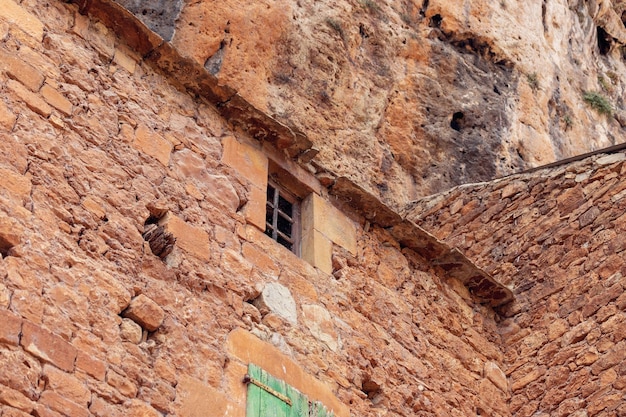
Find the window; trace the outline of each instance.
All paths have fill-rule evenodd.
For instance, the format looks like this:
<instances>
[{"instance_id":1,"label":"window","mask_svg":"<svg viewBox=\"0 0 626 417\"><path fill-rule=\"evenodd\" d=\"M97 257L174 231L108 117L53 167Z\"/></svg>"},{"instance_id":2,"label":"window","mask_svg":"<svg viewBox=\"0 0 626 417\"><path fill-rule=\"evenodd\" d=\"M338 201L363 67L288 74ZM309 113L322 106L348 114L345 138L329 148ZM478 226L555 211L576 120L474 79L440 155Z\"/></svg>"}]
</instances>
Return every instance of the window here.
<instances>
[{"instance_id":1,"label":"window","mask_svg":"<svg viewBox=\"0 0 626 417\"><path fill-rule=\"evenodd\" d=\"M266 214L266 225L265 234L287 248L294 253L299 254L300 216L300 207L299 200L294 196L276 184L270 181L267 187Z\"/></svg>"},{"instance_id":2,"label":"window","mask_svg":"<svg viewBox=\"0 0 626 417\"><path fill-rule=\"evenodd\" d=\"M311 402L301 393L281 380L272 376L253 363L248 365L248 373L243 381L248 384L247 399L246 417L332 417L333 413L327 411L325 407L319 402Z\"/></svg>"}]
</instances>

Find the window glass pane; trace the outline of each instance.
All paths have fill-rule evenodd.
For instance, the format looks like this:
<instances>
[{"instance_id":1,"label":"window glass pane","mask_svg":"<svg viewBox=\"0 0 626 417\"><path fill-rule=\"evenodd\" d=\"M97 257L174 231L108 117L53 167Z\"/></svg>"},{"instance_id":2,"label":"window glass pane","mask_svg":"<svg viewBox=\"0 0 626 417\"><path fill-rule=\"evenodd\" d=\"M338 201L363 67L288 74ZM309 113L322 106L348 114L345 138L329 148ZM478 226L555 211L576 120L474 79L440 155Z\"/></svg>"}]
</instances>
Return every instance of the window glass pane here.
<instances>
[{"instance_id":1,"label":"window glass pane","mask_svg":"<svg viewBox=\"0 0 626 417\"><path fill-rule=\"evenodd\" d=\"M284 246L290 250L292 250L293 246L290 242L280 236L278 236L277 239L278 243L279 243Z\"/></svg>"},{"instance_id":2,"label":"window glass pane","mask_svg":"<svg viewBox=\"0 0 626 417\"><path fill-rule=\"evenodd\" d=\"M292 237L292 223L287 219L281 215L279 214L277 221L277 229L284 234L289 237Z\"/></svg>"},{"instance_id":3,"label":"window glass pane","mask_svg":"<svg viewBox=\"0 0 626 417\"><path fill-rule=\"evenodd\" d=\"M292 217L292 203L289 202L279 195L278 206L279 210L286 214L290 217Z\"/></svg>"}]
</instances>

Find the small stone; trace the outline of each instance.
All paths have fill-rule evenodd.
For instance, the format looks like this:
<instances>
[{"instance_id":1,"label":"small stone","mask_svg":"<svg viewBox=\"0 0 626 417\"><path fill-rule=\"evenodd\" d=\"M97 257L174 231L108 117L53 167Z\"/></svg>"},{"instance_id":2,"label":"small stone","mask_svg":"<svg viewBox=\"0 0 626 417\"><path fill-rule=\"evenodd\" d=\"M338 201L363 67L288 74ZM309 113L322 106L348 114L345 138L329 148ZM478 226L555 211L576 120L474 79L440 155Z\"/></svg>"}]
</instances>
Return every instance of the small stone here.
<instances>
[{"instance_id":1,"label":"small stone","mask_svg":"<svg viewBox=\"0 0 626 417\"><path fill-rule=\"evenodd\" d=\"M626 154L622 153L614 153L616 154L611 154L601 157L594 162L598 165L607 165L622 161L626 159Z\"/></svg>"},{"instance_id":2,"label":"small stone","mask_svg":"<svg viewBox=\"0 0 626 417\"><path fill-rule=\"evenodd\" d=\"M510 184L506 186L502 189L501 196L502 200L503 199L513 196L527 189L527 184L522 181L515 181Z\"/></svg>"},{"instance_id":3,"label":"small stone","mask_svg":"<svg viewBox=\"0 0 626 417\"><path fill-rule=\"evenodd\" d=\"M142 327L149 331L154 331L158 329L163 322L165 314L162 308L155 302L143 294L140 294L131 301L129 306L123 313L124 317L131 319Z\"/></svg>"},{"instance_id":4,"label":"small stone","mask_svg":"<svg viewBox=\"0 0 626 417\"><path fill-rule=\"evenodd\" d=\"M600 211L597 207L593 206L584 213L579 217L579 221L580 227L581 229L590 224L599 216L601 212Z\"/></svg>"},{"instance_id":5,"label":"small stone","mask_svg":"<svg viewBox=\"0 0 626 417\"><path fill-rule=\"evenodd\" d=\"M507 378L505 374L496 363L492 362L486 362L484 365L484 377L488 379L501 390L506 393L508 390L508 382Z\"/></svg>"},{"instance_id":6,"label":"small stone","mask_svg":"<svg viewBox=\"0 0 626 417\"><path fill-rule=\"evenodd\" d=\"M128 318L123 318L120 327L120 336L125 340L132 343L139 344L141 341L143 332L141 326L134 321Z\"/></svg>"},{"instance_id":7,"label":"small stone","mask_svg":"<svg viewBox=\"0 0 626 417\"><path fill-rule=\"evenodd\" d=\"M593 171L589 171L576 175L575 180L578 183L582 182L588 179L590 176L592 172Z\"/></svg>"}]
</instances>

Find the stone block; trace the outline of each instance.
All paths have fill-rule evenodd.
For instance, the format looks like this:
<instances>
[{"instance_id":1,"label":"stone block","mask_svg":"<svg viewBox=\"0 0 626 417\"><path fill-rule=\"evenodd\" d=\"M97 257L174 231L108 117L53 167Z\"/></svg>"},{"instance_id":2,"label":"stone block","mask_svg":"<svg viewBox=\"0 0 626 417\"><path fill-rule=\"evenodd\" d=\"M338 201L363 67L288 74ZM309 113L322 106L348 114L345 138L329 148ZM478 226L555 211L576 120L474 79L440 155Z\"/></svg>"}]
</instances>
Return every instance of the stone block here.
<instances>
[{"instance_id":1,"label":"stone block","mask_svg":"<svg viewBox=\"0 0 626 417\"><path fill-rule=\"evenodd\" d=\"M557 205L559 211L561 216L569 214L575 210L583 205L586 200L584 196L580 187L573 187L561 193L556 197Z\"/></svg>"},{"instance_id":2,"label":"stone block","mask_svg":"<svg viewBox=\"0 0 626 417\"><path fill-rule=\"evenodd\" d=\"M239 252L231 249L225 249L221 255L221 262L222 268L238 280L245 282L250 278L254 265L241 256Z\"/></svg>"},{"instance_id":3,"label":"stone block","mask_svg":"<svg viewBox=\"0 0 626 417\"><path fill-rule=\"evenodd\" d=\"M48 84L44 84L40 91L45 101L53 107L60 111L62 113L67 116L71 115L73 106L71 102L65 98L65 96L57 90Z\"/></svg>"},{"instance_id":4,"label":"stone block","mask_svg":"<svg viewBox=\"0 0 626 417\"><path fill-rule=\"evenodd\" d=\"M240 142L234 136L228 136L222 140L223 149L222 162L232 167L244 178L249 181L259 189L264 190L267 188L268 171L268 158L262 151L251 146Z\"/></svg>"},{"instance_id":5,"label":"stone block","mask_svg":"<svg viewBox=\"0 0 626 417\"><path fill-rule=\"evenodd\" d=\"M100 381L104 380L106 372L106 366L104 362L94 357L94 355L78 350L77 354L76 363L75 363L77 370L82 371L96 379Z\"/></svg>"},{"instance_id":6,"label":"stone block","mask_svg":"<svg viewBox=\"0 0 626 417\"><path fill-rule=\"evenodd\" d=\"M138 389L136 385L133 381L126 377L116 372L109 368L106 375L106 380L108 384L112 387L116 389L123 395L127 397L133 398L137 395Z\"/></svg>"},{"instance_id":7,"label":"stone block","mask_svg":"<svg viewBox=\"0 0 626 417\"><path fill-rule=\"evenodd\" d=\"M125 416L130 417L160 417L163 415L149 405L143 401L134 399L125 407Z\"/></svg>"},{"instance_id":8,"label":"stone block","mask_svg":"<svg viewBox=\"0 0 626 417\"><path fill-rule=\"evenodd\" d=\"M141 326L131 319L125 317L120 325L120 335L122 339L127 341L133 343L137 344L141 342L143 331Z\"/></svg>"},{"instance_id":9,"label":"stone block","mask_svg":"<svg viewBox=\"0 0 626 417\"><path fill-rule=\"evenodd\" d=\"M87 408L79 405L70 400L67 399L55 392L50 390L46 390L41 395L39 402L41 404L47 406L56 411L66 416L77 417L89 417L90 414Z\"/></svg>"},{"instance_id":10,"label":"stone block","mask_svg":"<svg viewBox=\"0 0 626 417\"><path fill-rule=\"evenodd\" d=\"M135 138L133 145L136 149L156 159L163 165L167 167L169 164L170 156L173 149L173 144L161 136L145 125L143 123L137 127L135 134Z\"/></svg>"},{"instance_id":11,"label":"stone block","mask_svg":"<svg viewBox=\"0 0 626 417\"><path fill-rule=\"evenodd\" d=\"M81 204L83 208L95 215L97 218L102 219L106 218L106 212L104 208L92 197L88 196L83 200Z\"/></svg>"},{"instance_id":12,"label":"stone block","mask_svg":"<svg viewBox=\"0 0 626 417\"><path fill-rule=\"evenodd\" d=\"M255 265L255 269L267 276L276 279L280 271L276 261L269 256L268 254L255 245L245 242L242 246L242 253L245 259Z\"/></svg>"},{"instance_id":13,"label":"stone block","mask_svg":"<svg viewBox=\"0 0 626 417\"><path fill-rule=\"evenodd\" d=\"M499 391L489 380L485 379L480 382L478 388L478 392L480 400L481 406L490 410L494 410L484 415L505 415L509 413L507 399L508 395Z\"/></svg>"},{"instance_id":14,"label":"stone block","mask_svg":"<svg viewBox=\"0 0 626 417\"><path fill-rule=\"evenodd\" d=\"M505 374L497 364L493 362L485 362L484 367L483 373L484 377L491 381L498 388L505 393L508 393L508 382L507 378Z\"/></svg>"},{"instance_id":15,"label":"stone block","mask_svg":"<svg viewBox=\"0 0 626 417\"><path fill-rule=\"evenodd\" d=\"M0 385L0 404L5 404L9 406L25 412L30 413L34 408L35 403L23 394L9 387L3 386L5 385Z\"/></svg>"},{"instance_id":16,"label":"stone block","mask_svg":"<svg viewBox=\"0 0 626 417\"><path fill-rule=\"evenodd\" d=\"M581 229L592 223L601 213L600 209L594 206L592 206L579 217L579 226Z\"/></svg>"},{"instance_id":17,"label":"stone block","mask_svg":"<svg viewBox=\"0 0 626 417\"><path fill-rule=\"evenodd\" d=\"M35 92L39 91L44 81L44 75L32 66L27 63L21 58L5 50L0 49L0 71L4 72L11 78L18 81L32 91Z\"/></svg>"},{"instance_id":18,"label":"stone block","mask_svg":"<svg viewBox=\"0 0 626 417\"><path fill-rule=\"evenodd\" d=\"M74 371L74 364L77 353L76 348L60 337L28 321L24 321L22 328L22 337L20 343L25 350L37 357L56 366L60 369L69 372Z\"/></svg>"},{"instance_id":19,"label":"stone block","mask_svg":"<svg viewBox=\"0 0 626 417\"><path fill-rule=\"evenodd\" d=\"M243 212L247 222L257 227L262 231L265 231L266 225L266 189L259 188L253 185L250 189L248 195L248 201L245 206Z\"/></svg>"},{"instance_id":20,"label":"stone block","mask_svg":"<svg viewBox=\"0 0 626 417\"><path fill-rule=\"evenodd\" d=\"M264 315L271 312L279 316L295 326L297 323L297 309L295 301L292 296L290 291L285 287L278 283L268 283L263 289L259 297L258 297L252 302L259 310Z\"/></svg>"},{"instance_id":21,"label":"stone block","mask_svg":"<svg viewBox=\"0 0 626 417\"><path fill-rule=\"evenodd\" d=\"M114 405L111 404L107 401L101 398L96 395L94 395L91 403L89 409L93 416L98 417L105 417L120 416L124 413L119 412ZM48 417L47 415L43 415L40 417Z\"/></svg>"},{"instance_id":22,"label":"stone block","mask_svg":"<svg viewBox=\"0 0 626 417\"><path fill-rule=\"evenodd\" d=\"M11 296L11 292L4 284L0 283L0 309L8 309L10 304Z\"/></svg>"},{"instance_id":23,"label":"stone block","mask_svg":"<svg viewBox=\"0 0 626 417\"><path fill-rule=\"evenodd\" d=\"M53 366L46 364L43 368L43 376L46 382L46 389L51 389L61 396L78 404L86 407L91 399L91 393L84 383L76 377L60 370Z\"/></svg>"},{"instance_id":24,"label":"stone block","mask_svg":"<svg viewBox=\"0 0 626 417\"><path fill-rule=\"evenodd\" d=\"M522 192L527 191L527 184L523 181L513 181L504 187L501 192L501 198L503 199L507 198L512 197ZM458 200L461 201L463 200Z\"/></svg>"},{"instance_id":25,"label":"stone block","mask_svg":"<svg viewBox=\"0 0 626 417\"><path fill-rule=\"evenodd\" d=\"M306 271L302 271L296 268L284 268L281 272L279 280L282 284L288 287L296 299L305 299L310 302L318 302L318 293L316 287L310 281L310 275L306 275ZM305 263L301 261L300 264Z\"/></svg>"},{"instance_id":26,"label":"stone block","mask_svg":"<svg viewBox=\"0 0 626 417\"><path fill-rule=\"evenodd\" d=\"M622 341L614 346L609 350L603 354L595 361L591 367L591 371L593 375L597 375L601 373L601 372L622 362L624 355L624 347L626 346L626 342Z\"/></svg>"},{"instance_id":27,"label":"stone block","mask_svg":"<svg viewBox=\"0 0 626 417\"><path fill-rule=\"evenodd\" d=\"M8 131L12 130L15 124L17 118L15 114L12 113L4 102L4 101L0 100L0 127L1 127Z\"/></svg>"},{"instance_id":28,"label":"stone block","mask_svg":"<svg viewBox=\"0 0 626 417\"><path fill-rule=\"evenodd\" d=\"M188 376L184 375L180 379L177 386L177 396L180 400L180 408L177 414L182 417L203 417L207 415L207 410L211 410L211 415L220 416L233 416L245 417L245 408L230 401L225 395L214 388L200 381ZM244 385L241 381L244 375L241 375L240 385Z\"/></svg>"},{"instance_id":29,"label":"stone block","mask_svg":"<svg viewBox=\"0 0 626 417\"><path fill-rule=\"evenodd\" d=\"M12 80L8 80L7 86L12 92L16 94L18 98L22 100L26 105L29 108L36 113L46 118L50 116L52 109L40 96L30 91L22 84L16 81Z\"/></svg>"},{"instance_id":30,"label":"stone block","mask_svg":"<svg viewBox=\"0 0 626 417\"><path fill-rule=\"evenodd\" d=\"M118 65L123 68L131 74L134 74L137 64L137 60L131 56L132 53L125 48L122 48L118 46L115 50L113 57L113 61Z\"/></svg>"},{"instance_id":31,"label":"stone block","mask_svg":"<svg viewBox=\"0 0 626 417\"><path fill-rule=\"evenodd\" d=\"M31 192L32 186L30 179L25 176L19 174L15 171L3 168L0 168L0 178L2 178L2 181L0 181L0 186L16 196L25 197L29 196Z\"/></svg>"},{"instance_id":32,"label":"stone block","mask_svg":"<svg viewBox=\"0 0 626 417\"><path fill-rule=\"evenodd\" d=\"M131 294L119 280L104 271L94 271L92 276L93 284L92 282L94 288L98 288L101 292L107 295L110 307L111 307L115 314L119 314L129 305L131 298Z\"/></svg>"},{"instance_id":33,"label":"stone block","mask_svg":"<svg viewBox=\"0 0 626 417\"><path fill-rule=\"evenodd\" d=\"M343 213L321 197L316 194L312 194L302 202L302 220L303 234L312 230L316 230L326 236L329 240L356 255L357 247L356 225Z\"/></svg>"},{"instance_id":34,"label":"stone block","mask_svg":"<svg viewBox=\"0 0 626 417\"><path fill-rule=\"evenodd\" d=\"M11 370L11 372L0 372L0 385L4 385L14 389L22 393L32 400L37 400L41 388L40 384L42 368L39 360L21 348L14 348L3 346L0 349L0 369L5 370Z\"/></svg>"},{"instance_id":35,"label":"stone block","mask_svg":"<svg viewBox=\"0 0 626 417\"><path fill-rule=\"evenodd\" d=\"M224 371L224 379L226 382L226 392L229 398L233 400L236 404L245 408L246 402L247 385L242 383L242 375L247 374L248 366L237 361L229 361L226 365Z\"/></svg>"},{"instance_id":36,"label":"stone block","mask_svg":"<svg viewBox=\"0 0 626 417\"><path fill-rule=\"evenodd\" d=\"M208 261L211 257L209 241L209 236L206 231L198 227L192 226L176 216L169 213L159 221L159 225L164 226L167 232L176 237L176 245L187 252L203 260Z\"/></svg>"},{"instance_id":37,"label":"stone block","mask_svg":"<svg viewBox=\"0 0 626 417\"><path fill-rule=\"evenodd\" d=\"M229 213L235 213L240 206L241 202L236 190L228 177L221 175L210 175L205 173L200 180L200 188L205 194L207 200L215 201L219 203L220 206L224 206L228 209ZM265 204L264 199L262 204ZM264 210L262 215L265 215Z\"/></svg>"},{"instance_id":38,"label":"stone block","mask_svg":"<svg viewBox=\"0 0 626 417\"><path fill-rule=\"evenodd\" d=\"M165 316L163 309L155 302L143 294L141 294L131 300L130 304L127 309L123 312L123 316L131 319L144 328L149 331L156 331L161 325Z\"/></svg>"},{"instance_id":39,"label":"stone block","mask_svg":"<svg viewBox=\"0 0 626 417\"><path fill-rule=\"evenodd\" d=\"M303 320L305 324L316 338L321 341L333 351L337 351L338 347L338 335L334 328L332 317L328 311L319 305L302 305L303 315Z\"/></svg>"},{"instance_id":40,"label":"stone block","mask_svg":"<svg viewBox=\"0 0 626 417\"><path fill-rule=\"evenodd\" d=\"M545 374L546 368L542 366L537 368L536 368L527 373L523 376L517 379L512 381L512 386L511 386L513 393L520 390L529 384L537 380Z\"/></svg>"},{"instance_id":41,"label":"stone block","mask_svg":"<svg viewBox=\"0 0 626 417\"><path fill-rule=\"evenodd\" d=\"M303 232L301 242L301 257L324 273L328 274L332 274L333 270L332 263L332 242L325 236L317 230L312 230L307 232Z\"/></svg>"},{"instance_id":42,"label":"stone block","mask_svg":"<svg viewBox=\"0 0 626 417\"><path fill-rule=\"evenodd\" d=\"M3 323L0 327L0 343L4 343L12 345L18 345L23 322L22 318L18 316L7 310L0 310L0 323Z\"/></svg>"},{"instance_id":43,"label":"stone block","mask_svg":"<svg viewBox=\"0 0 626 417\"><path fill-rule=\"evenodd\" d=\"M23 31L31 36L40 42L43 40L44 26L42 22L35 16L20 6L13 0L4 0L0 9L0 19L4 20L11 24L18 26Z\"/></svg>"}]
</instances>

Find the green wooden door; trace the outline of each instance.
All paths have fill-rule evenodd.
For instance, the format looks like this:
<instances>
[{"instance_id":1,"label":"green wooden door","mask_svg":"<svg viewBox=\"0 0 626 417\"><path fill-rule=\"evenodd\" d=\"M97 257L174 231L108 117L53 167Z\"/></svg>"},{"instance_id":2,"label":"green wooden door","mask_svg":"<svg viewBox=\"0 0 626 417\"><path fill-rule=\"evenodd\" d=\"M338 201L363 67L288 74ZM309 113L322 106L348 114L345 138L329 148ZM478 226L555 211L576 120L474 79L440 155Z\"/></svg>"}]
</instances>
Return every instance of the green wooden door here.
<instances>
[{"instance_id":1,"label":"green wooden door","mask_svg":"<svg viewBox=\"0 0 626 417\"><path fill-rule=\"evenodd\" d=\"M254 364L249 364L248 371L250 381L248 385L247 400L247 417L309 417L309 403L306 397L283 381L272 376Z\"/></svg>"}]
</instances>

